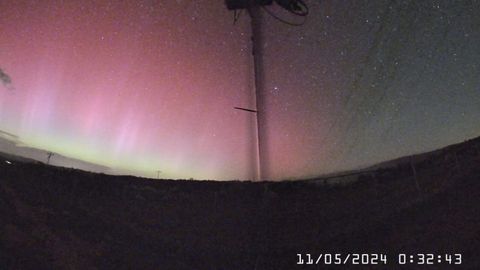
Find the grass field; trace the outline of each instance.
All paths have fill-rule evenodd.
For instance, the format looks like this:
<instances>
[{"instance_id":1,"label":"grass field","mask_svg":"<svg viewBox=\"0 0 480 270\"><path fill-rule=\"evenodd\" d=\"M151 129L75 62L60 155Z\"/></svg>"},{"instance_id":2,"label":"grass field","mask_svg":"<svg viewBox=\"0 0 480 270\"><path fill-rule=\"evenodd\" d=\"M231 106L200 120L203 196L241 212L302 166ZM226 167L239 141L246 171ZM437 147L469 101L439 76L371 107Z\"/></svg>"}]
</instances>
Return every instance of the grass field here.
<instances>
[{"instance_id":1,"label":"grass field","mask_svg":"<svg viewBox=\"0 0 480 270\"><path fill-rule=\"evenodd\" d=\"M331 269L424 269L416 264L398 265L398 254L432 253L436 255L451 254L462 254L462 265L453 265L443 262L427 269L480 269L479 249L480 245L480 140L479 138L423 155L421 159L405 158L382 164L381 168L358 174L356 180L341 185L341 180L318 179L290 182L234 182L151 180L125 176L111 176L52 166L26 160L5 162L11 157L3 156L0 161L0 269L325 269L325 265L297 265L297 253L310 253L314 256L323 253L379 253L388 255L387 265L337 265Z\"/></svg>"}]
</instances>

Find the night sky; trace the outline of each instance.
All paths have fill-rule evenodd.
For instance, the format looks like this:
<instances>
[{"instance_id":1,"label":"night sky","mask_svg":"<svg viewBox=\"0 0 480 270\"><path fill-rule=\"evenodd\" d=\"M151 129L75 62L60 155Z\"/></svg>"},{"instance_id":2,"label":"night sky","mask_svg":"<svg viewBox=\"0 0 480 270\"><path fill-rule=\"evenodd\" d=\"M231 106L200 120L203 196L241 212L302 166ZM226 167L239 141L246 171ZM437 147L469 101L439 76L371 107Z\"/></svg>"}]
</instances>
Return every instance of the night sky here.
<instances>
[{"instance_id":1,"label":"night sky","mask_svg":"<svg viewBox=\"0 0 480 270\"><path fill-rule=\"evenodd\" d=\"M125 173L155 178L159 169L163 178L184 178L226 180L253 179L255 172L255 114L232 109L238 107L254 108L253 76L250 37L250 19L245 11L233 25L233 13L227 10L223 1L179 0L175 1L0 1L0 67L12 81L0 86L0 130L17 136L26 145L112 168L112 173ZM302 27L289 26L264 13L264 55L267 122L270 180L299 179L337 171L354 169L401 156L431 150L480 135L480 1L414 1L365 1L304 0L310 6L310 14ZM301 22L301 18L291 16L273 5L269 10L290 21Z\"/></svg>"}]
</instances>

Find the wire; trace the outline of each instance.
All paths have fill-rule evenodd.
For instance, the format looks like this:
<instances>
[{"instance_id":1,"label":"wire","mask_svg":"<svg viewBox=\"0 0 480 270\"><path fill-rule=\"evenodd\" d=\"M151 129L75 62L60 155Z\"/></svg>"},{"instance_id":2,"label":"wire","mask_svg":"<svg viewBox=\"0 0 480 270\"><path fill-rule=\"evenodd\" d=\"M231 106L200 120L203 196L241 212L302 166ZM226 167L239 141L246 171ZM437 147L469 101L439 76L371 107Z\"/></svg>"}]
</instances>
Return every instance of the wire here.
<instances>
[{"instance_id":1,"label":"wire","mask_svg":"<svg viewBox=\"0 0 480 270\"><path fill-rule=\"evenodd\" d=\"M290 22L286 20L281 18L274 14L274 13L264 6L261 7L271 16L277 20L285 24L292 26L301 26L305 24L307 16L303 16L304 18L304 20L300 23L296 23Z\"/></svg>"},{"instance_id":2,"label":"wire","mask_svg":"<svg viewBox=\"0 0 480 270\"><path fill-rule=\"evenodd\" d=\"M288 9L288 11L296 15L301 16L306 16L309 14L309 10L307 5L301 0L297 0L296 2L292 3L291 4L290 9Z\"/></svg>"},{"instance_id":3,"label":"wire","mask_svg":"<svg viewBox=\"0 0 480 270\"><path fill-rule=\"evenodd\" d=\"M296 15L299 16L306 16L309 14L309 10L307 5L302 1L304 0L275 0L276 3L291 13Z\"/></svg>"}]
</instances>

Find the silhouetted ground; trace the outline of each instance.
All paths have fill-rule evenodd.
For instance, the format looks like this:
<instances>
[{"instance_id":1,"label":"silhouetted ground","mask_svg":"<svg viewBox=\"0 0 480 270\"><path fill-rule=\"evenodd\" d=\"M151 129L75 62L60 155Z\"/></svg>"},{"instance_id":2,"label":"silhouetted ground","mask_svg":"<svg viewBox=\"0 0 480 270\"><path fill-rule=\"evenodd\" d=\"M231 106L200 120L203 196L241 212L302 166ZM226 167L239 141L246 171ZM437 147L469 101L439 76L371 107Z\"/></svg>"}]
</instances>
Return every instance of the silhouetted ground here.
<instances>
[{"instance_id":1,"label":"silhouetted ground","mask_svg":"<svg viewBox=\"0 0 480 270\"><path fill-rule=\"evenodd\" d=\"M373 172L361 173L356 181L345 184L323 179L283 183L159 181L105 175L18 161L8 164L0 160L0 269L326 269L325 265L297 265L297 253L310 253L316 256L321 253L388 253L388 265L369 265L365 266L337 265L331 269L424 269L414 264L400 267L396 261L399 253L432 253L437 255L462 253L462 265L436 264L427 269L480 269L480 138L414 158L398 160Z\"/></svg>"}]
</instances>

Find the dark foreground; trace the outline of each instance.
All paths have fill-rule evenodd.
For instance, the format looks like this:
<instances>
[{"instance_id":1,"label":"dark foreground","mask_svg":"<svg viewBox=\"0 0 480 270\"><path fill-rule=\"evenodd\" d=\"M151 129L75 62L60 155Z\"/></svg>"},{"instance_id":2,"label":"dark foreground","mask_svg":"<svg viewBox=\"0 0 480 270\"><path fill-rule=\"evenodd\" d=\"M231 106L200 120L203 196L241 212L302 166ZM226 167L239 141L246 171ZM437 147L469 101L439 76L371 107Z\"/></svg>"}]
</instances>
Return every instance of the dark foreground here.
<instances>
[{"instance_id":1,"label":"dark foreground","mask_svg":"<svg viewBox=\"0 0 480 270\"><path fill-rule=\"evenodd\" d=\"M15 162L8 164L2 159L0 163L0 269L326 269L325 265L297 265L297 253L311 253L315 259L322 253L342 253L342 259L349 253L387 254L387 264L352 266L351 259L344 265L332 265L331 269L480 269L480 140L476 139L412 159L412 164L406 159L393 163L393 167L360 174L357 181L346 185L334 184L329 180L318 180L276 183L163 181L152 181L131 177L116 177L30 163ZM434 266L427 267L407 262L406 266L398 266L399 253L413 254L422 253L435 253ZM462 264L438 263L438 255L452 254L452 263L458 261L454 254L462 254Z\"/></svg>"}]
</instances>

